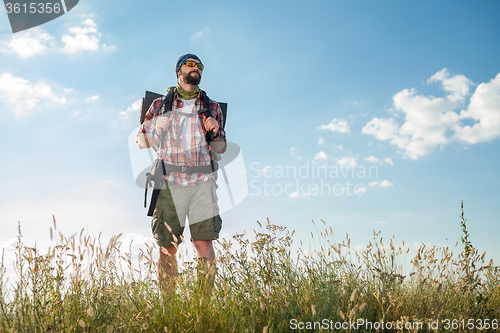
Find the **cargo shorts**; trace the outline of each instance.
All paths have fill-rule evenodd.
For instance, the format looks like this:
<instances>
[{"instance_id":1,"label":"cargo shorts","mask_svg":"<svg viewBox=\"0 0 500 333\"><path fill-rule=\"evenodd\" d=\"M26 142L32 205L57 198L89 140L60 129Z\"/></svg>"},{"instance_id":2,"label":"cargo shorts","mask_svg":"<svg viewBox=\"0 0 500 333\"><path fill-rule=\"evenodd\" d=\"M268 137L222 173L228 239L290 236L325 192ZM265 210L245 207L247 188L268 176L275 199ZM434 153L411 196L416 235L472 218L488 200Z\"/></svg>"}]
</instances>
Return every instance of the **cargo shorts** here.
<instances>
[{"instance_id":1,"label":"cargo shorts","mask_svg":"<svg viewBox=\"0 0 500 333\"><path fill-rule=\"evenodd\" d=\"M165 181L161 189L158 197L151 224L152 232L158 245L162 247L170 247L182 242L182 236L185 226L187 217L191 234L191 240L211 240L218 239L222 225L222 221L219 213L218 200L216 192L217 185L213 179L209 179L207 182L190 186L183 186Z\"/></svg>"}]
</instances>

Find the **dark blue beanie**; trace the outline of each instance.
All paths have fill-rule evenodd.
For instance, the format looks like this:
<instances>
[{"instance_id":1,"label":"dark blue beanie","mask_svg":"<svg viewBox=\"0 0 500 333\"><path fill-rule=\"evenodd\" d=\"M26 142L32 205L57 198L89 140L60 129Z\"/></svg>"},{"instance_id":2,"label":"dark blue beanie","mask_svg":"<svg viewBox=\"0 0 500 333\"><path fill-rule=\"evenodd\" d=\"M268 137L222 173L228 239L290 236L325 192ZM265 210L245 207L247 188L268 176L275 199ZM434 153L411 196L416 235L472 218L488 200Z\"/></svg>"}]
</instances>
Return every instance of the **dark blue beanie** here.
<instances>
[{"instance_id":1,"label":"dark blue beanie","mask_svg":"<svg viewBox=\"0 0 500 333\"><path fill-rule=\"evenodd\" d=\"M180 68L185 61L190 58L195 59L201 62L202 63L201 61L196 55L192 54L186 54L179 57L176 63L175 72L177 74Z\"/></svg>"}]
</instances>

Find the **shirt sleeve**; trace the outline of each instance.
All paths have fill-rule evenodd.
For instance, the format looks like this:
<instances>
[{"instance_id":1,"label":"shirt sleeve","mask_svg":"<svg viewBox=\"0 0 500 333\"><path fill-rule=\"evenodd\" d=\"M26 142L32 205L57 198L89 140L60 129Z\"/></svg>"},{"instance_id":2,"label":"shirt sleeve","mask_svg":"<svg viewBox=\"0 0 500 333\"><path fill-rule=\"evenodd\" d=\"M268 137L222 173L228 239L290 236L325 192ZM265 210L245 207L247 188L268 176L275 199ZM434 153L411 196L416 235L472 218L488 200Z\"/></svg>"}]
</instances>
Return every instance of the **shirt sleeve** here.
<instances>
[{"instance_id":1,"label":"shirt sleeve","mask_svg":"<svg viewBox=\"0 0 500 333\"><path fill-rule=\"evenodd\" d=\"M226 134L225 130L223 127L223 116L219 103L212 101L215 110L216 119L219 125L218 136L214 141L218 143L220 143L224 142L224 144L223 149L217 149L218 151L217 152L222 154L226 151L227 147Z\"/></svg>"},{"instance_id":2,"label":"shirt sleeve","mask_svg":"<svg viewBox=\"0 0 500 333\"><path fill-rule=\"evenodd\" d=\"M215 119L217 120L219 127L218 133L220 137L221 136L225 137L226 135L226 133L223 127L223 115L221 109L221 108L218 102L212 100L210 101L211 105L210 105L212 110L215 110Z\"/></svg>"},{"instance_id":3,"label":"shirt sleeve","mask_svg":"<svg viewBox=\"0 0 500 333\"><path fill-rule=\"evenodd\" d=\"M153 111L161 104L162 100L161 96L160 98L155 99L148 110L146 114L145 119L141 127L142 132L145 133L149 134L152 139L158 143L159 143L160 139L157 134L156 131L156 123L157 117L155 117Z\"/></svg>"}]
</instances>

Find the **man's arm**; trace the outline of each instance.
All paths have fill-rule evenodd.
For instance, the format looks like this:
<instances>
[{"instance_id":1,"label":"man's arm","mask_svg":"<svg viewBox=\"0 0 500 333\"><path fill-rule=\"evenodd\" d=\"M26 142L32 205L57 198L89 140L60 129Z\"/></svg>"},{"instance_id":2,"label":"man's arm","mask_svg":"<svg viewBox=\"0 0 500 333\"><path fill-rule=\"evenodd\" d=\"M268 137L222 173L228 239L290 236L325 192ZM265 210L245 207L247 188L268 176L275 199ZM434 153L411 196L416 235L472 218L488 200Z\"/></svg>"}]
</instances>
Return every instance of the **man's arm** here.
<instances>
[{"instance_id":1,"label":"man's arm","mask_svg":"<svg viewBox=\"0 0 500 333\"><path fill-rule=\"evenodd\" d=\"M227 148L226 135L225 131L222 126L223 116L219 105L216 101L211 101L213 107L214 105L216 110L215 115L216 119L211 117L207 118L204 122L206 132L213 131L215 137L213 141L210 145L213 151L217 152L217 153L221 154L225 152Z\"/></svg>"}]
</instances>

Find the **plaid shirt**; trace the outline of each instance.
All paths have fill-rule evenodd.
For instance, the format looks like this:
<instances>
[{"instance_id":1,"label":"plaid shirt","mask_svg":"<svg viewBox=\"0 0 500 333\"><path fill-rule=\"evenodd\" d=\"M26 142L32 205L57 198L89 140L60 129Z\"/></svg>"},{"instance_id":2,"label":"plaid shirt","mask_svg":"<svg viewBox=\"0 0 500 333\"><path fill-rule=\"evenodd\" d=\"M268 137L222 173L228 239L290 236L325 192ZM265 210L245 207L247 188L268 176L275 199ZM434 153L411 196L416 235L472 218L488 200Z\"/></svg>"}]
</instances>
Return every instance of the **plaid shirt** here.
<instances>
[{"instance_id":1,"label":"plaid shirt","mask_svg":"<svg viewBox=\"0 0 500 333\"><path fill-rule=\"evenodd\" d=\"M163 149L159 148L157 151L157 158L161 158L165 163L180 166L201 166L210 165L212 148L206 142L205 137L206 131L202 125L201 119L205 119L205 114L197 115L197 112L203 109L203 102L199 93L193 108L193 117L185 117L184 126L187 126L189 121L191 122L191 163L186 155L183 146L181 122L183 117L173 112L182 112L183 104L175 89L172 104L172 112L167 113L170 121L170 126L167 130ZM190 175L186 173L172 172L165 179L176 184L184 186L191 186L208 181L213 176L210 173L206 174L194 173ZM160 105L165 96L155 99L145 116L145 121L141 127L142 133L149 133L153 139L152 145L160 146L160 142L161 138L156 134L156 119L153 115L152 111ZM215 101L209 99L210 103L209 108L213 118L217 120L219 125L219 135L226 142L224 129L222 127L222 113L219 104ZM166 112L164 105L158 114L161 115Z\"/></svg>"}]
</instances>

